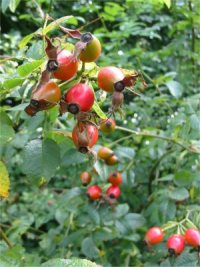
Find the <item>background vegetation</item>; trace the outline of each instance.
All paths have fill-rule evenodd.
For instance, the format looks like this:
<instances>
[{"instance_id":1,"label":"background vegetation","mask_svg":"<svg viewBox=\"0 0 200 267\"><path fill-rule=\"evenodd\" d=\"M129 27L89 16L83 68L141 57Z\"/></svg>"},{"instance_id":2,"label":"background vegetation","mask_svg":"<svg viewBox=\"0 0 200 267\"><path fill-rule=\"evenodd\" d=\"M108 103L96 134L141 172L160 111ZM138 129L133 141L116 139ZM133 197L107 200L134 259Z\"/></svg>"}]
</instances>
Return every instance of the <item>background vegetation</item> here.
<instances>
[{"instance_id":1,"label":"background vegetation","mask_svg":"<svg viewBox=\"0 0 200 267\"><path fill-rule=\"evenodd\" d=\"M196 0L153 0L149 1L133 0L110 1L84 0L63 1L41 0L33 1L1 0L1 24L2 32L0 50L2 55L0 69L1 93L1 107L0 114L1 126L0 133L1 176L5 163L11 182L9 198L1 201L1 227L10 241L10 249L2 239L0 243L1 257L1 266L37 266L52 258L86 258L104 266L170 266L170 260L164 242L156 246L153 251L148 251L143 242L144 235L147 229L154 225L172 225L169 221L180 222L190 210L188 215L195 225L200 228L198 205L200 201L200 165L199 161L200 145L199 137L200 127L199 60L200 36L198 30L200 26L200 2ZM29 118L23 110L29 101L31 90L37 80L40 69L30 70L23 66L28 62L44 60L43 42L34 38L26 44L23 38L42 27L46 12L55 19L69 15L75 16L63 24L73 28L80 27L100 16L100 20L87 26L84 30L93 32L101 41L103 53L97 63L100 66L114 65L128 69L135 69L142 72L148 85L140 97L126 92L124 110L126 114L124 119L117 115L118 129L111 135L101 135L96 149L102 145L111 147L121 160L115 168L107 167L98 160L96 167L100 175L93 174L93 181L105 187L108 174L111 170L116 169L123 173L122 193L114 210L106 205L98 207L96 203L90 203L85 194L85 188L81 186L79 175L84 170L92 170L91 160L77 152L69 138L54 131L59 129L71 132L75 121L70 114L57 118L58 112L57 106L48 112L39 112L35 117ZM182 255L176 258L175 266L198 266L196 250L187 247ZM109 95L101 108L106 112L110 104ZM177 231L183 231L178 223L166 236Z\"/></svg>"}]
</instances>

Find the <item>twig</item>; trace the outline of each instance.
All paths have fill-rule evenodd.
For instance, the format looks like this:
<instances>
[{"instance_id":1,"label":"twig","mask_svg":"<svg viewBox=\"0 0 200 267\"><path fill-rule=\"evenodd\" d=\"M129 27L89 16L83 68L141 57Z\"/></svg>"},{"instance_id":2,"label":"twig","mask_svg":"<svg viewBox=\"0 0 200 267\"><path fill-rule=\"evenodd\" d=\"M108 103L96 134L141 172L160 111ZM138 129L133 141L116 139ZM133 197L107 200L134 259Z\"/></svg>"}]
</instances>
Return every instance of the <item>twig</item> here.
<instances>
[{"instance_id":1,"label":"twig","mask_svg":"<svg viewBox=\"0 0 200 267\"><path fill-rule=\"evenodd\" d=\"M117 143L126 139L128 139L132 137L132 136L133 135L150 137L160 139L171 142L177 145L178 145L188 151L193 153L200 154L200 150L198 148L194 147L190 147L190 146L172 138L160 135L152 134L148 132L137 131L122 127L118 126L116 126L116 129L127 132L132 133L132 135L128 135L130 136L126 136L110 144L110 146L111 146Z\"/></svg>"},{"instance_id":2,"label":"twig","mask_svg":"<svg viewBox=\"0 0 200 267\"><path fill-rule=\"evenodd\" d=\"M171 150L166 151L155 163L150 172L148 180L148 194L151 195L152 191L152 183L154 179L155 175L154 175L157 168L160 164L163 159L169 154L175 150L169 149Z\"/></svg>"},{"instance_id":3,"label":"twig","mask_svg":"<svg viewBox=\"0 0 200 267\"><path fill-rule=\"evenodd\" d=\"M5 242L7 244L9 248L12 248L13 246L11 242L7 237L3 230L0 228L0 235Z\"/></svg>"}]
</instances>

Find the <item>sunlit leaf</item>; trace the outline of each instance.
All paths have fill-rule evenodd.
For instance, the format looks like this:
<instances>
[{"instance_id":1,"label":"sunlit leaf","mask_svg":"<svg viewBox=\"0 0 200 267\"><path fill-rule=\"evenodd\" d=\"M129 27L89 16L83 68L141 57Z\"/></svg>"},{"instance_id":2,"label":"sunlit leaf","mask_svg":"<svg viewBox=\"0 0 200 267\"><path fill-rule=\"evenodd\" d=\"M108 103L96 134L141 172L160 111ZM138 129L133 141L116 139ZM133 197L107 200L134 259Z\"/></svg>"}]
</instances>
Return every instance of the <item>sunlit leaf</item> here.
<instances>
[{"instance_id":1,"label":"sunlit leaf","mask_svg":"<svg viewBox=\"0 0 200 267\"><path fill-rule=\"evenodd\" d=\"M98 104L97 101L95 101L92 107L92 108L101 119L107 119L107 116L106 115L102 110Z\"/></svg>"},{"instance_id":2,"label":"sunlit leaf","mask_svg":"<svg viewBox=\"0 0 200 267\"><path fill-rule=\"evenodd\" d=\"M37 69L43 64L44 60L35 60L30 63L26 63L18 67L17 69L19 76L24 77L28 76L30 74Z\"/></svg>"},{"instance_id":3,"label":"sunlit leaf","mask_svg":"<svg viewBox=\"0 0 200 267\"><path fill-rule=\"evenodd\" d=\"M0 163L0 196L5 198L8 197L10 185L10 182L8 172L5 165L1 160Z\"/></svg>"},{"instance_id":4,"label":"sunlit leaf","mask_svg":"<svg viewBox=\"0 0 200 267\"><path fill-rule=\"evenodd\" d=\"M56 28L58 28L59 24L65 22L69 19L73 18L73 16L65 16L60 18L56 20L55 20L49 24L46 28L44 28L42 32L44 33L42 34L46 34L50 31Z\"/></svg>"}]
</instances>

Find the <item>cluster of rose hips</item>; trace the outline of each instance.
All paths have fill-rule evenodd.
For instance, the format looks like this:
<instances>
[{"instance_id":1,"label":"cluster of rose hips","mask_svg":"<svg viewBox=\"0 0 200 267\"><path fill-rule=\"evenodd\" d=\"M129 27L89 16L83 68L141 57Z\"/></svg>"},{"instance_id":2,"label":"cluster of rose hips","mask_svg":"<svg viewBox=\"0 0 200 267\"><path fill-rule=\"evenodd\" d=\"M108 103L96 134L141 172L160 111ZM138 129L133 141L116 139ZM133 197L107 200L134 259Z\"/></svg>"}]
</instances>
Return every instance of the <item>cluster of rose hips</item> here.
<instances>
[{"instance_id":1,"label":"cluster of rose hips","mask_svg":"<svg viewBox=\"0 0 200 267\"><path fill-rule=\"evenodd\" d=\"M69 112L73 114L76 120L76 124L73 129L72 134L72 139L78 151L82 153L87 153L96 143L98 139L98 129L99 127L109 132L109 126L111 130L109 123L101 126L102 121L92 110L95 99L94 89L88 83L90 79L89 75L85 74L84 71L85 64L96 61L99 57L101 53L101 46L100 42L95 36L88 32L82 33L78 30L72 30L59 26L60 30L70 37L78 40L75 45L73 52L53 46L53 40L46 36L44 36L46 43L46 47L45 51L48 59L46 69L42 72L40 80L32 92L30 103L25 109L25 111L28 115L33 116L40 111L46 110L58 105L61 113ZM112 93L112 110L117 111L121 107L124 98L123 91L126 87L130 87L134 85L139 74L135 72L131 73L116 67L109 66L100 69L96 75L97 84L100 90L104 90L108 93ZM61 90L62 84L60 86L59 81L64 81L65 86L67 81L71 82L72 80L76 83L74 85L62 94ZM96 116L97 118L94 120L90 119ZM82 68L79 70L80 63ZM57 83L53 79L57 79Z\"/></svg>"},{"instance_id":2,"label":"cluster of rose hips","mask_svg":"<svg viewBox=\"0 0 200 267\"><path fill-rule=\"evenodd\" d=\"M120 194L120 190L119 186L122 182L122 176L120 172L114 171L109 174L108 181L111 185L109 186L104 195L102 188L98 185L97 184L89 186L87 189L87 194L90 200L98 200L103 198L105 200L109 202L111 201L109 200L115 200L119 198ZM91 182L92 178L91 174L87 172L83 172L80 174L80 178L83 185L85 186L89 184Z\"/></svg>"},{"instance_id":3,"label":"cluster of rose hips","mask_svg":"<svg viewBox=\"0 0 200 267\"><path fill-rule=\"evenodd\" d=\"M113 150L112 150L109 148L105 147L101 147L98 151L98 153L97 154L100 159L104 161L105 164L110 166L115 165L119 162L119 161L118 157L114 154Z\"/></svg>"},{"instance_id":4,"label":"cluster of rose hips","mask_svg":"<svg viewBox=\"0 0 200 267\"><path fill-rule=\"evenodd\" d=\"M171 256L175 256L180 255L183 251L185 247L185 243L193 247L200 249L200 231L194 228L190 228L185 231L185 232L184 236L180 234L174 234L172 235L167 239L166 246L168 249L169 253ZM159 227L154 227L150 228L146 233L144 240L149 246L158 244L163 241L164 237L164 233L162 229Z\"/></svg>"}]
</instances>

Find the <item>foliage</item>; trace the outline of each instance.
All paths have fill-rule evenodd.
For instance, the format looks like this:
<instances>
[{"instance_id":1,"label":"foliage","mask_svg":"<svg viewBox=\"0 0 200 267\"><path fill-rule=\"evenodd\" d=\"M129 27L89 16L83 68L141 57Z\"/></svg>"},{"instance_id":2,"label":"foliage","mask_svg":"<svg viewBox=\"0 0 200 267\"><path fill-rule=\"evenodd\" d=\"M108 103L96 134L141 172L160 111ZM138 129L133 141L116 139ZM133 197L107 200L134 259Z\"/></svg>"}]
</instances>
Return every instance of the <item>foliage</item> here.
<instances>
[{"instance_id":1,"label":"foliage","mask_svg":"<svg viewBox=\"0 0 200 267\"><path fill-rule=\"evenodd\" d=\"M159 225L167 229L165 240L169 234L189 228L187 217L196 228L200 229L200 220L198 206L200 200L199 151L200 111L199 76L198 69L200 62L198 52L199 42L198 29L200 25L200 3L196 0L163 1L159 0L143 1L126 0L120 1L58 1L40 0L36 1L2 0L2 35L0 47L2 53L0 72L1 91L0 132L0 181L2 175L1 168L7 168L11 182L9 199L1 200L1 227L10 241L7 245L2 239L0 246L2 256L0 266L49 266L47 261L56 258L68 261L74 258L86 258L104 266L198 266L198 257L195 250L189 247L172 263L165 247L165 242L155 246L151 252L142 244L146 230L153 225ZM116 167L109 167L98 160L95 166L97 173L93 173L93 163L91 159L80 154L74 147L70 137L74 122L72 115L66 114L58 118L58 107L42 112L31 118L23 112L30 98L31 90L37 81L38 75L45 65L44 42L37 36L44 31L52 36L58 34L57 23L50 21L47 27L43 27L46 13L71 28L85 26L84 30L93 32L101 41L103 48L102 54L97 63L98 67L111 65L140 71L149 86L138 96L129 91L125 93L124 118L116 114L117 127L112 135L101 134L96 150L102 145L112 148L121 161ZM82 171L92 172L93 183L97 183L106 189L108 174L113 170L119 171L123 174L122 193L114 209L107 205L89 201L86 196L86 189L81 184L79 176ZM94 109L103 119L111 101L110 96L101 96L97 94ZM99 68L94 64L86 64L86 71L92 75ZM74 48L63 40L63 45L71 50ZM91 24L86 24L98 17L102 18Z\"/></svg>"}]
</instances>

